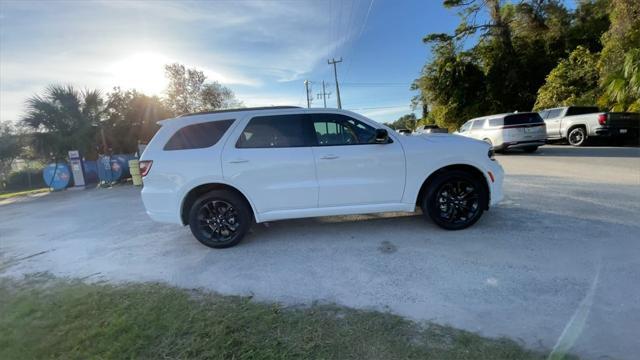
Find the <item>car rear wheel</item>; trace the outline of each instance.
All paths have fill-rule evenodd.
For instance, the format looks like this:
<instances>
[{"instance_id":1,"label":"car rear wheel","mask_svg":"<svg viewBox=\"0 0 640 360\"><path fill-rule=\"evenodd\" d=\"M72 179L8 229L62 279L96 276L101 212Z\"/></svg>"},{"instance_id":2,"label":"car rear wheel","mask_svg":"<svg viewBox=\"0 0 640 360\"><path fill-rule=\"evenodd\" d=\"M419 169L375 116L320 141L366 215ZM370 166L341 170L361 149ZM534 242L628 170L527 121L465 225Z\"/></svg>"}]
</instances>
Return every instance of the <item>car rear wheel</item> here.
<instances>
[{"instance_id":1,"label":"car rear wheel","mask_svg":"<svg viewBox=\"0 0 640 360\"><path fill-rule=\"evenodd\" d=\"M189 216L189 225L192 232L196 239L206 246L214 248L225 248L233 246L240 242L250 227L252 219L249 207L244 200L238 195L232 192L223 190L214 190L203 195L195 202L190 211Z\"/></svg>"},{"instance_id":2,"label":"car rear wheel","mask_svg":"<svg viewBox=\"0 0 640 360\"><path fill-rule=\"evenodd\" d=\"M530 146L528 147L524 147L523 150L525 153L532 153L536 151L537 151L538 147L539 146Z\"/></svg>"},{"instance_id":3,"label":"car rear wheel","mask_svg":"<svg viewBox=\"0 0 640 360\"><path fill-rule=\"evenodd\" d=\"M576 127L570 131L567 138L570 145L575 146L581 146L585 145L587 136L586 137L586 132L585 128L581 127Z\"/></svg>"},{"instance_id":4,"label":"car rear wheel","mask_svg":"<svg viewBox=\"0 0 640 360\"><path fill-rule=\"evenodd\" d=\"M478 221L487 205L489 196L485 185L477 178L466 172L457 170L447 172L439 176L431 185L429 190L423 200L421 205L424 214L429 216L438 226L448 230L458 230L466 228Z\"/></svg>"}]
</instances>

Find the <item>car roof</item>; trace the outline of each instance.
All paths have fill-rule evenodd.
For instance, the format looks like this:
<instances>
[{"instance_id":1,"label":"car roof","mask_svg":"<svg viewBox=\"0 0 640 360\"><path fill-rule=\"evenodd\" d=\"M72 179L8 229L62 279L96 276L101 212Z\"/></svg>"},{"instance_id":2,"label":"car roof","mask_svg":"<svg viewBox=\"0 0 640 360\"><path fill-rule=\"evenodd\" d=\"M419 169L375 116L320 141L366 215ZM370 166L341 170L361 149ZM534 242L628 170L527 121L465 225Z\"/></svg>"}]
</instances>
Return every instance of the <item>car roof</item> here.
<instances>
[{"instance_id":1,"label":"car roof","mask_svg":"<svg viewBox=\"0 0 640 360\"><path fill-rule=\"evenodd\" d=\"M265 107L254 107L242 108L226 109L210 111L198 112L183 114L178 116L177 118L182 118L192 116L214 114L222 113L243 112L251 111L268 110L288 109L292 109L301 108L298 106L269 106Z\"/></svg>"}]
</instances>

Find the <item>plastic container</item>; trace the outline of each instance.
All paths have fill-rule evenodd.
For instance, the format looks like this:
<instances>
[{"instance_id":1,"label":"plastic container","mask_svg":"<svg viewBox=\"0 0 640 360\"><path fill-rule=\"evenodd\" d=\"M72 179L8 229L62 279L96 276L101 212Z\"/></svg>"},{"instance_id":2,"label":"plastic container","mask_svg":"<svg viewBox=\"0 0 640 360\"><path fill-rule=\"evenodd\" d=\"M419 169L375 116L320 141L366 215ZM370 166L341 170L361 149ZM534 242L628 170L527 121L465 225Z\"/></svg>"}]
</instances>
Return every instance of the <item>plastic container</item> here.
<instances>
[{"instance_id":1,"label":"plastic container","mask_svg":"<svg viewBox=\"0 0 640 360\"><path fill-rule=\"evenodd\" d=\"M57 164L53 163L46 166L43 170L43 177L45 184L51 188L55 191L62 190L66 188L69 184L71 179L71 173L68 166L62 162Z\"/></svg>"}]
</instances>

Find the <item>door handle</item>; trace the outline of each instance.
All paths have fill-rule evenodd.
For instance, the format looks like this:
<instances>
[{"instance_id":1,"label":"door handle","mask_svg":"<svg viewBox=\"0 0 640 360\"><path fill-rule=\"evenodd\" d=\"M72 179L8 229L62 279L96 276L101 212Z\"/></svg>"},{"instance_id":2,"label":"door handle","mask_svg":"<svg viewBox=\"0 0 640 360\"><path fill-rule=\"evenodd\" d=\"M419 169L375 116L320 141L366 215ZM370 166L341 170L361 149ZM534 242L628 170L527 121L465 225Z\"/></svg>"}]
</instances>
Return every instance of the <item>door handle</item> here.
<instances>
[{"instance_id":1,"label":"door handle","mask_svg":"<svg viewBox=\"0 0 640 360\"><path fill-rule=\"evenodd\" d=\"M228 163L232 164L236 164L249 162L249 160L245 159L236 159L228 161Z\"/></svg>"},{"instance_id":2,"label":"door handle","mask_svg":"<svg viewBox=\"0 0 640 360\"><path fill-rule=\"evenodd\" d=\"M321 159L330 160L331 160L339 158L339 156L332 154L327 154L329 155L325 155L321 157Z\"/></svg>"}]
</instances>

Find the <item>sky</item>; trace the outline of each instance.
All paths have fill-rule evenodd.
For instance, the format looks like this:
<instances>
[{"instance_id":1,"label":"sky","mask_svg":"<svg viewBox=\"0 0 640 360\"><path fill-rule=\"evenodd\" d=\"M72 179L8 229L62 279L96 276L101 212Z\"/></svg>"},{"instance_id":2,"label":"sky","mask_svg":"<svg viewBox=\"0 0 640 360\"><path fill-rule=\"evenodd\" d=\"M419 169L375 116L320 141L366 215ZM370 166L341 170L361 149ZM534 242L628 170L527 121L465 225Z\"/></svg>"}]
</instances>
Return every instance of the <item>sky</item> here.
<instances>
[{"instance_id":1,"label":"sky","mask_svg":"<svg viewBox=\"0 0 640 360\"><path fill-rule=\"evenodd\" d=\"M431 32L453 32L458 22L455 10L445 9L439 0L279 0L264 1L244 0L193 1L16 1L0 0L0 120L18 121L23 114L25 100L51 84L71 84L79 88L100 89L106 93L116 85L124 89L134 88L150 95L162 95L166 84L162 65L175 62L203 70L208 77L229 87L246 106L292 105L306 106L304 80L310 80L313 107L324 107L322 99L316 99L324 80L330 93L326 106L336 107L335 84L332 66L327 63L328 58L344 59L337 66L343 108L361 113L379 122L387 122L411 112L410 101L415 94L409 87L431 55L429 47L422 43L422 37Z\"/></svg>"}]
</instances>

